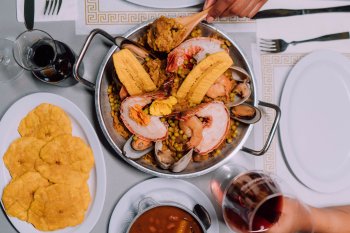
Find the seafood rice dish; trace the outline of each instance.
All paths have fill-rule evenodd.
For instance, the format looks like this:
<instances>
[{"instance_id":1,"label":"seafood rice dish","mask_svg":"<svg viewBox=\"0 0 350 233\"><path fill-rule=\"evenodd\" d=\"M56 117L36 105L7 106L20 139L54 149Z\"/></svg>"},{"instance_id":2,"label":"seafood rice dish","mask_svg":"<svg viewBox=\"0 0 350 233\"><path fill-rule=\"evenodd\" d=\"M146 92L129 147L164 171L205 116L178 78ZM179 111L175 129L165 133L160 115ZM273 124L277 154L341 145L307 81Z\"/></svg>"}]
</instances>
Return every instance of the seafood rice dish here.
<instances>
[{"instance_id":1,"label":"seafood rice dish","mask_svg":"<svg viewBox=\"0 0 350 233\"><path fill-rule=\"evenodd\" d=\"M176 173L183 171L189 164L207 161L221 154L224 147L232 145L239 135L239 127L258 117L255 107L246 103L252 92L250 84L251 78L247 72L234 64L234 60L229 53L230 42L215 35L203 36L200 28L195 28L184 41L178 44L180 36L176 33L183 33L180 25L162 16L149 25L147 32L137 41L140 46L136 46L135 43L126 43L117 51L113 55L113 62L115 70L114 78L107 91L111 108L114 128L126 140L123 150L123 156L133 160L138 160L145 164ZM171 36L175 41L169 41ZM162 30L168 32L162 34Z\"/></svg>"}]
</instances>

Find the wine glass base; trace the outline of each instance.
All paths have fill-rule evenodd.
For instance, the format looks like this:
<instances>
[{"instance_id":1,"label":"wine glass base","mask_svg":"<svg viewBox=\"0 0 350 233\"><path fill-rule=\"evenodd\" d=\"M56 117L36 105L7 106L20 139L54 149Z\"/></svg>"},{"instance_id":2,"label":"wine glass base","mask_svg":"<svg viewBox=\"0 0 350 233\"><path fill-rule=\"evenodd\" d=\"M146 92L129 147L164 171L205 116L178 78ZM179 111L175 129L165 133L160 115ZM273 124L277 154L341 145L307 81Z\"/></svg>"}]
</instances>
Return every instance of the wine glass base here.
<instances>
[{"instance_id":1,"label":"wine glass base","mask_svg":"<svg viewBox=\"0 0 350 233\"><path fill-rule=\"evenodd\" d=\"M7 39L1 38L0 39L0 85L3 84L7 83L12 80L14 80L20 76L23 72L23 70L16 62L13 57L13 51L12 53L13 45L13 41Z\"/></svg>"}]
</instances>

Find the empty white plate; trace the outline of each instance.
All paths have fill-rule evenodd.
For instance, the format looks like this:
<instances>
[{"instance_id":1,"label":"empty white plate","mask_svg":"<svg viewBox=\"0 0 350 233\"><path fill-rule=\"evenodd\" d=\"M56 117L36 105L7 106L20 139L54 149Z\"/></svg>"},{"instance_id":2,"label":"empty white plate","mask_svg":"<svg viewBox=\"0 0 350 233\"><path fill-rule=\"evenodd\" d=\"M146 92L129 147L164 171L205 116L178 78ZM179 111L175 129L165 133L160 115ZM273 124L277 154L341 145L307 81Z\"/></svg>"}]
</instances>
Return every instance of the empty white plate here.
<instances>
[{"instance_id":1,"label":"empty white plate","mask_svg":"<svg viewBox=\"0 0 350 233\"><path fill-rule=\"evenodd\" d=\"M155 8L166 8L164 9L171 8L183 8L198 5L204 3L204 0L174 0L176 1L170 0L125 0L127 1L138 5Z\"/></svg>"},{"instance_id":2,"label":"empty white plate","mask_svg":"<svg viewBox=\"0 0 350 233\"><path fill-rule=\"evenodd\" d=\"M304 57L295 66L290 73L284 86L280 104L282 112L282 116L280 124L280 137L283 150L285 157L290 168L296 177L305 185L313 190L325 193L330 193L339 191L346 188L350 185L350 71L350 64L349 59L338 53L330 51L316 51Z\"/></svg>"}]
</instances>

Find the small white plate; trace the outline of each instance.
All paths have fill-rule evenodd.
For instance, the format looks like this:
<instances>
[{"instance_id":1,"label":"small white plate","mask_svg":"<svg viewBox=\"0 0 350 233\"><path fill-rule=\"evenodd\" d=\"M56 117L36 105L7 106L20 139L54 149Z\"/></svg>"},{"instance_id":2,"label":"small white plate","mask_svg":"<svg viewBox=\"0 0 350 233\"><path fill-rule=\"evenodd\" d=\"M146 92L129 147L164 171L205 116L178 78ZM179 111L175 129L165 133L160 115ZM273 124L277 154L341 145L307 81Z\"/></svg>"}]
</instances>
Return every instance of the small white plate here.
<instances>
[{"instance_id":1,"label":"small white plate","mask_svg":"<svg viewBox=\"0 0 350 233\"><path fill-rule=\"evenodd\" d=\"M280 104L282 112L282 117L280 123L280 138L284 154L290 168L299 181L311 189L324 193L330 193L337 192L350 186L350 144L349 140L350 130L350 63L348 59L342 55L331 51L316 51L306 56L299 61L291 71L285 84L283 90Z\"/></svg>"},{"instance_id":2,"label":"small white plate","mask_svg":"<svg viewBox=\"0 0 350 233\"><path fill-rule=\"evenodd\" d=\"M115 207L109 222L109 233L124 233L133 219L137 214L138 204L143 198L150 197L159 203L166 202L175 202L184 206L191 210L197 203L202 205L208 212L211 218L211 225L207 232L210 233L219 233L219 226L217 216L214 207L206 195L199 189L191 183L177 179L153 178L140 183L132 188L120 199Z\"/></svg>"},{"instance_id":3,"label":"small white plate","mask_svg":"<svg viewBox=\"0 0 350 233\"><path fill-rule=\"evenodd\" d=\"M95 165L90 174L90 177L88 181L92 200L89 208L87 212L83 223L75 227L71 227L51 232L60 233L85 233L90 232L98 220L102 211L106 192L106 172L104 159L100 143L96 134L92 126L87 118L75 104L68 100L58 95L47 93L34 93L26 96L20 99L9 108L2 118L0 124L0 194L2 195L3 190L11 179L11 177L4 163L2 158L12 141L20 137L17 129L21 120L33 109L41 103L49 103L61 107L69 116L72 122L73 135L81 138L90 145L94 153ZM43 232L34 228L31 224L13 217L9 217L9 219L13 225L19 232L28 233L34 233Z\"/></svg>"},{"instance_id":4,"label":"small white plate","mask_svg":"<svg viewBox=\"0 0 350 233\"><path fill-rule=\"evenodd\" d=\"M187 7L194 6L204 3L204 0L174 0L176 1L170 0L125 0L127 1L138 5L155 8L163 8L168 9L173 8L171 9L178 8L183 8Z\"/></svg>"}]
</instances>

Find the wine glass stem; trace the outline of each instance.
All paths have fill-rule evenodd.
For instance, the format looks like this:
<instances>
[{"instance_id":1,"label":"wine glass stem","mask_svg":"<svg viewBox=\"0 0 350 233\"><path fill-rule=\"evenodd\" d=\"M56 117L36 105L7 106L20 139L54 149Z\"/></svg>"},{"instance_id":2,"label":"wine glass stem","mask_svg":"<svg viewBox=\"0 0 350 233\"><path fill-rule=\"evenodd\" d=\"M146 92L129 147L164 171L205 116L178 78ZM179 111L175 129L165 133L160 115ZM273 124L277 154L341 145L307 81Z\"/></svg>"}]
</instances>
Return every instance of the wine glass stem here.
<instances>
[{"instance_id":1,"label":"wine glass stem","mask_svg":"<svg viewBox=\"0 0 350 233\"><path fill-rule=\"evenodd\" d=\"M10 60L10 58L1 54L0 55L0 64L5 65L3 66L7 66L9 64Z\"/></svg>"}]
</instances>

